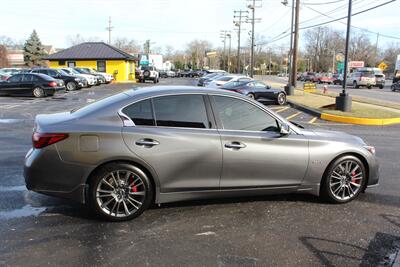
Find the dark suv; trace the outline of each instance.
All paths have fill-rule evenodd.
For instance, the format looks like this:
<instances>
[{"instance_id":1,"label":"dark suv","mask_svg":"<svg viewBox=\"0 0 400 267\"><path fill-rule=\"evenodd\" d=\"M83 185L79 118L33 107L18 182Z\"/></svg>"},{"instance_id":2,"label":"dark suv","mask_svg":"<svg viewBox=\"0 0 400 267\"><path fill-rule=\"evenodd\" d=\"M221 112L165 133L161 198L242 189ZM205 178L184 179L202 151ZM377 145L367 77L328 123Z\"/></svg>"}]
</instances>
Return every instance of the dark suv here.
<instances>
[{"instance_id":1,"label":"dark suv","mask_svg":"<svg viewBox=\"0 0 400 267\"><path fill-rule=\"evenodd\" d=\"M85 86L87 82L86 79L75 76L70 75L65 72L61 70L49 68L37 68L39 69L34 69L30 72L33 73L39 73L47 75L56 79L58 79L63 80L67 90L70 91L80 89Z\"/></svg>"}]
</instances>

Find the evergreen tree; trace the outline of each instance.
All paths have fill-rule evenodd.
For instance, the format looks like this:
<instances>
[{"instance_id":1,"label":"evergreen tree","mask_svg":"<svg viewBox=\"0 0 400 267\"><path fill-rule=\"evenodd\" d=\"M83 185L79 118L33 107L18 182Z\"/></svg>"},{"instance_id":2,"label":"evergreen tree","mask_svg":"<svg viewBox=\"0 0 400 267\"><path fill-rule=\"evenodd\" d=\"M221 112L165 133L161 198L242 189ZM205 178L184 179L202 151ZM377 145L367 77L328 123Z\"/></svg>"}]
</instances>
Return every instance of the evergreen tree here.
<instances>
[{"instance_id":1,"label":"evergreen tree","mask_svg":"<svg viewBox=\"0 0 400 267\"><path fill-rule=\"evenodd\" d=\"M30 67L35 66L40 66L44 65L42 58L45 54L41 42L37 33L34 29L32 33L30 36L26 41L24 45L24 60L26 65Z\"/></svg>"}]
</instances>

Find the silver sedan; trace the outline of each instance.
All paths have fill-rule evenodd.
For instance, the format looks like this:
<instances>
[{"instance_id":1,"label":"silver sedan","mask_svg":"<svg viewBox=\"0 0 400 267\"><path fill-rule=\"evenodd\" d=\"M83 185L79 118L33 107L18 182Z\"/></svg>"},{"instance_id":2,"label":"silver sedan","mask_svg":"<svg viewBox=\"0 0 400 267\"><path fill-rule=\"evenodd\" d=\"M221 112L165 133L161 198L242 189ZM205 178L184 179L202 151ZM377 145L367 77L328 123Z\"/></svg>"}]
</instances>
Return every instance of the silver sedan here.
<instances>
[{"instance_id":1,"label":"silver sedan","mask_svg":"<svg viewBox=\"0 0 400 267\"><path fill-rule=\"evenodd\" d=\"M33 137L33 147L25 157L25 180L28 189L45 194L71 199L87 204L95 213L108 220L119 221L131 219L138 216L153 203L164 203L191 199L287 193L307 193L317 195L332 203L345 203L354 199L368 187L378 184L378 165L374 147L367 145L361 138L340 132L302 129L287 121L258 102L233 92L203 88L171 86L140 89L117 94L71 112L36 116Z\"/></svg>"}]
</instances>

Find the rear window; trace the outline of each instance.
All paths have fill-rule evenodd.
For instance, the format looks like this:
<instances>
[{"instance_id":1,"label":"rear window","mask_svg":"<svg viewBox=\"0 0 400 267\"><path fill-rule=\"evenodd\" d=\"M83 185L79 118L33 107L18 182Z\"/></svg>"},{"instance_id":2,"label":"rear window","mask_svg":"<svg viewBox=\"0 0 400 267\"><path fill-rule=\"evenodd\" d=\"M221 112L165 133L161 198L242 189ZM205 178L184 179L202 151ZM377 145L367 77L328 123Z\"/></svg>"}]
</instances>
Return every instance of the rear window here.
<instances>
[{"instance_id":1,"label":"rear window","mask_svg":"<svg viewBox=\"0 0 400 267\"><path fill-rule=\"evenodd\" d=\"M226 76L222 76L224 77L221 77L215 80L218 81L230 81L230 80L234 78L232 77Z\"/></svg>"},{"instance_id":2,"label":"rear window","mask_svg":"<svg viewBox=\"0 0 400 267\"><path fill-rule=\"evenodd\" d=\"M124 99L128 97L125 93L120 93L104 98L103 98L94 102L77 109L72 110L71 113L81 116L94 112L98 110L101 110L108 106Z\"/></svg>"}]
</instances>

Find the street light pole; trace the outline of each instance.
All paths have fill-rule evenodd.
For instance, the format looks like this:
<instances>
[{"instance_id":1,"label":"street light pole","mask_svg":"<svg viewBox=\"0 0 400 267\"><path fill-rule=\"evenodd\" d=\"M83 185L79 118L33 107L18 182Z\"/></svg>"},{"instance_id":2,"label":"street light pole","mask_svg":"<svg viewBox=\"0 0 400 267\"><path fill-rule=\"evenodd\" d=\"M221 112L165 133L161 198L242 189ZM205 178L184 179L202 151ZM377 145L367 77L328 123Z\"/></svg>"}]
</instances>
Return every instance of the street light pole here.
<instances>
[{"instance_id":1,"label":"street light pole","mask_svg":"<svg viewBox=\"0 0 400 267\"><path fill-rule=\"evenodd\" d=\"M227 35L228 39L229 37L229 41L228 56L228 66L227 70L228 68L228 74L230 71L230 67L231 63L230 59L231 53L231 35L229 32Z\"/></svg>"},{"instance_id":2,"label":"street light pole","mask_svg":"<svg viewBox=\"0 0 400 267\"><path fill-rule=\"evenodd\" d=\"M288 66L287 71L289 76L288 79L288 83L286 87L285 85L285 90L287 94L287 95L291 95L294 93L294 89L292 86L292 77L291 72L292 68L293 50L293 42L294 26L294 22L295 4L295 0L292 0L292 4L291 21L290 40L290 45L288 59ZM284 6L288 5L288 0L283 0L282 3Z\"/></svg>"},{"instance_id":3,"label":"street light pole","mask_svg":"<svg viewBox=\"0 0 400 267\"><path fill-rule=\"evenodd\" d=\"M349 45L350 39L351 20L352 12L352 0L349 0L348 8L347 27L346 35L345 54L344 69L343 78L342 93L337 97L336 98L336 109L344 112L348 112L351 111L352 105L352 98L348 94L346 91L348 64Z\"/></svg>"}]
</instances>

